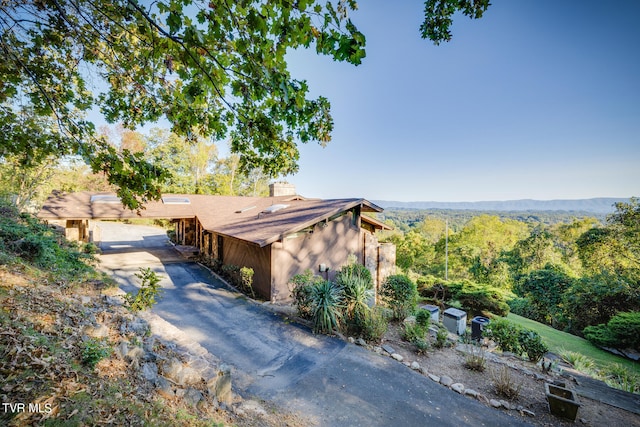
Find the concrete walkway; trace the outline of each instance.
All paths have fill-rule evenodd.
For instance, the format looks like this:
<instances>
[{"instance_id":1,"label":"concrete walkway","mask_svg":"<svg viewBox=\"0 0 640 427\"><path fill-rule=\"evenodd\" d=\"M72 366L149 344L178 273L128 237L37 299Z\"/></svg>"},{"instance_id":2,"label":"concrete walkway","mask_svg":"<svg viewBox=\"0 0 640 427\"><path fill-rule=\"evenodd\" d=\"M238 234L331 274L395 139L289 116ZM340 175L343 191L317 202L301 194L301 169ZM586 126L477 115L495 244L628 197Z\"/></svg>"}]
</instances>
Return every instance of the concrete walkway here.
<instances>
[{"instance_id":1,"label":"concrete walkway","mask_svg":"<svg viewBox=\"0 0 640 427\"><path fill-rule=\"evenodd\" d=\"M136 280L133 276L140 267L150 267L163 276L164 295L152 311L232 368L234 390L245 398L255 398L271 401L291 411L299 413L321 426L421 426L434 424L448 426L510 426L527 425L521 419L501 411L495 410L445 388L390 358L381 356L333 337L312 334L307 328L288 321L232 290L207 270L195 263L182 260L168 244L162 232L148 227L137 227L109 222L103 228L102 267L112 272L124 291L134 290Z\"/></svg>"}]
</instances>

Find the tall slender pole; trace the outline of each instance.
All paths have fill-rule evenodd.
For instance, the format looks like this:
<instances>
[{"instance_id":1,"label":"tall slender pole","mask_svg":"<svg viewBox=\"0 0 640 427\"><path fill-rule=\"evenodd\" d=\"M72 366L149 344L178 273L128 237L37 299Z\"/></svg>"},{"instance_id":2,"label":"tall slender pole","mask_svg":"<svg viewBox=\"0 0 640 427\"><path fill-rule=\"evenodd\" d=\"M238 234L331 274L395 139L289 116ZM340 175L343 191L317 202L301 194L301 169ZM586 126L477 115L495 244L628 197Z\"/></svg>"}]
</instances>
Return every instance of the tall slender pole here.
<instances>
[{"instance_id":1,"label":"tall slender pole","mask_svg":"<svg viewBox=\"0 0 640 427\"><path fill-rule=\"evenodd\" d=\"M445 222L445 280L448 280L448 219L446 219Z\"/></svg>"}]
</instances>

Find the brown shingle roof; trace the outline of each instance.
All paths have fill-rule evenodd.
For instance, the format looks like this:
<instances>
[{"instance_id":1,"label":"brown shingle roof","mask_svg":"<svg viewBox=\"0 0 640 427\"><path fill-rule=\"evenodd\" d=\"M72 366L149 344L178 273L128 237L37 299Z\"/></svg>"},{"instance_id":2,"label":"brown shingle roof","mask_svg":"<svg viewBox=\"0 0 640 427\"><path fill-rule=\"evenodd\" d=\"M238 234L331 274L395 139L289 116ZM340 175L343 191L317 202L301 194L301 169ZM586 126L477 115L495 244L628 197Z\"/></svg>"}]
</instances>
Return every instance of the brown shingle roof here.
<instances>
[{"instance_id":1,"label":"brown shingle roof","mask_svg":"<svg viewBox=\"0 0 640 427\"><path fill-rule=\"evenodd\" d=\"M139 214L124 207L121 203L111 202L107 194L102 194L102 200L92 202L91 197L99 193L81 192L79 193L53 194L48 198L38 216L44 219L116 219L139 218L167 218L172 219L197 217L205 230L247 241L262 247L274 242L289 234L299 231L356 207L361 207L363 211L374 212L382 212L381 208L363 199L333 199L329 200L307 199L299 196L255 197L196 195L164 195L178 201L185 198L189 198L190 204L167 204L160 201L149 202ZM268 208L277 205L286 206L272 213L267 212Z\"/></svg>"}]
</instances>

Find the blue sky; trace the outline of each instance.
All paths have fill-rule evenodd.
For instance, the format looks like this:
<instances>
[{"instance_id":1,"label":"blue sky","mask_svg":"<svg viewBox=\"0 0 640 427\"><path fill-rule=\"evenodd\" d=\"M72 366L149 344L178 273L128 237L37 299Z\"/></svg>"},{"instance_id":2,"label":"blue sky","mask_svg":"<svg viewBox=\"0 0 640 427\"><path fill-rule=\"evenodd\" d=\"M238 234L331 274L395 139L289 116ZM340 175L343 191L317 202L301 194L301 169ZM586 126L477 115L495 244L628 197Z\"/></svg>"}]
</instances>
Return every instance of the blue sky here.
<instances>
[{"instance_id":1,"label":"blue sky","mask_svg":"<svg viewBox=\"0 0 640 427\"><path fill-rule=\"evenodd\" d=\"M609 2L593 0L496 0L480 21L458 16L453 24L453 41L436 46L420 38L418 30L423 6L420 0L387 1L362 0L351 18L367 38L367 58L357 67L315 55L314 51L293 52L289 57L292 76L308 80L313 96L324 95L331 101L335 127L332 141L325 149L314 143L301 145L300 173L286 177L303 196L328 198L351 197L405 201L471 201L525 199L563 199L640 196L640 27L636 21L640 13L640 2L634 0Z\"/></svg>"}]
</instances>

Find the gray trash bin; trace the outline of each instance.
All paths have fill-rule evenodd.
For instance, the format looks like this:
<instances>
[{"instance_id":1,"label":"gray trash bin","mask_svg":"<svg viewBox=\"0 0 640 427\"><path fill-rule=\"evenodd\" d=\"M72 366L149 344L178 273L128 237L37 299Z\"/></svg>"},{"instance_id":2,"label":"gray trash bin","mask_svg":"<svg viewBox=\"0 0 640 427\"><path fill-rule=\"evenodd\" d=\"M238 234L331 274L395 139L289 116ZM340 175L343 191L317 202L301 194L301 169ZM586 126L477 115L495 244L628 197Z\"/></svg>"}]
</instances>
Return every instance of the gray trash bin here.
<instances>
[{"instance_id":1,"label":"gray trash bin","mask_svg":"<svg viewBox=\"0 0 640 427\"><path fill-rule=\"evenodd\" d=\"M481 340L483 337L483 332L486 326L490 323L490 319L481 316L477 316L472 319L471 324L471 331L473 340Z\"/></svg>"},{"instance_id":2,"label":"gray trash bin","mask_svg":"<svg viewBox=\"0 0 640 427\"><path fill-rule=\"evenodd\" d=\"M464 311L454 308L450 308L445 310L443 316L443 323L446 328L451 332L460 335L464 335L466 331L466 323L467 315Z\"/></svg>"}]
</instances>

